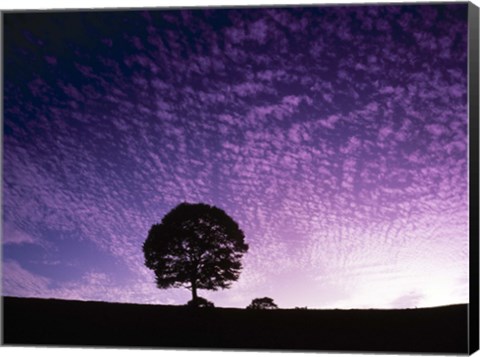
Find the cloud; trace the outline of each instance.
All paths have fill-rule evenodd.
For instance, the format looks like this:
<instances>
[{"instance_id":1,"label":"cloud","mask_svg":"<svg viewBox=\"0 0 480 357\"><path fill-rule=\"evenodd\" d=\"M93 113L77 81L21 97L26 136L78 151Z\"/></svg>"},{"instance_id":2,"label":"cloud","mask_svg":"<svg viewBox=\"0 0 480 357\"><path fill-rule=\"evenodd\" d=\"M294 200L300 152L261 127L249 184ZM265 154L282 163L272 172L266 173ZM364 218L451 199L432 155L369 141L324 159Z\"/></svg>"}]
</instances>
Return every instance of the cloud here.
<instances>
[{"instance_id":1,"label":"cloud","mask_svg":"<svg viewBox=\"0 0 480 357\"><path fill-rule=\"evenodd\" d=\"M29 271L23 267L18 262L11 260L3 261L2 270L2 289L3 295L8 296L51 298L91 301L102 301L132 303L157 304L173 304L185 300L188 296L185 291L168 291L160 292L152 283L147 280L143 282L130 282L130 284L120 284L106 274L98 271L88 271L77 281L67 281L60 285L53 280Z\"/></svg>"},{"instance_id":2,"label":"cloud","mask_svg":"<svg viewBox=\"0 0 480 357\"><path fill-rule=\"evenodd\" d=\"M18 245L29 244L41 245L44 243L40 239L36 238L16 228L11 224L5 221L3 225L2 244Z\"/></svg>"},{"instance_id":3,"label":"cloud","mask_svg":"<svg viewBox=\"0 0 480 357\"><path fill-rule=\"evenodd\" d=\"M47 278L33 274L21 267L19 263L15 261L3 261L2 268L2 291L3 295L8 296L44 297L50 297L49 288L51 280Z\"/></svg>"}]
</instances>

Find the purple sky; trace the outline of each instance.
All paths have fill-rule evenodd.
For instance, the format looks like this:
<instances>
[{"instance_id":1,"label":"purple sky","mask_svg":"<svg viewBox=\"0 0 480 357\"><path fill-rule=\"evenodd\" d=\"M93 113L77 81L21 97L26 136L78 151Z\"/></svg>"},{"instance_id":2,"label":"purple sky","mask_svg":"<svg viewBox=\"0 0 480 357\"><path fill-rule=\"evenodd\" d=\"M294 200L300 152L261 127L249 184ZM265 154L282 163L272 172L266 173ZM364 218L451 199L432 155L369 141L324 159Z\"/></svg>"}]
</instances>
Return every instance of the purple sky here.
<instances>
[{"instance_id":1,"label":"purple sky","mask_svg":"<svg viewBox=\"0 0 480 357\"><path fill-rule=\"evenodd\" d=\"M4 16L3 259L3 295L48 297L127 302L183 304L191 298L186 289L159 290L155 286L153 273L144 267L141 247L150 227L181 201L210 203L224 209L244 230L249 247L240 279L229 290L199 293L219 306L246 307L254 297L271 296L280 307L304 306L322 308L405 308L468 302L467 69L467 3L453 5L325 7L118 12L8 14Z\"/></svg>"}]
</instances>

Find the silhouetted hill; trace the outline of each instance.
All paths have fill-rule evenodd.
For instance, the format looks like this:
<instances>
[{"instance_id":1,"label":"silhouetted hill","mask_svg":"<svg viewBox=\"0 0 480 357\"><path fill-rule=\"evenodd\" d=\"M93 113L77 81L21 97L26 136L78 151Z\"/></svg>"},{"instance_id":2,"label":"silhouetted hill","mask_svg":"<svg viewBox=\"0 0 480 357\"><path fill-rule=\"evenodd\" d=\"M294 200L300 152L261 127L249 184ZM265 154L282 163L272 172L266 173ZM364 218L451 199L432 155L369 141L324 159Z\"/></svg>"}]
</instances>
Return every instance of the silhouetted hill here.
<instances>
[{"instance_id":1,"label":"silhouetted hill","mask_svg":"<svg viewBox=\"0 0 480 357\"><path fill-rule=\"evenodd\" d=\"M202 309L195 310L183 306L145 305L3 297L4 345L55 345L169 347L254 349L317 350L330 351L467 353L467 305L456 305L434 308L398 310L253 310L226 308Z\"/></svg>"}]
</instances>

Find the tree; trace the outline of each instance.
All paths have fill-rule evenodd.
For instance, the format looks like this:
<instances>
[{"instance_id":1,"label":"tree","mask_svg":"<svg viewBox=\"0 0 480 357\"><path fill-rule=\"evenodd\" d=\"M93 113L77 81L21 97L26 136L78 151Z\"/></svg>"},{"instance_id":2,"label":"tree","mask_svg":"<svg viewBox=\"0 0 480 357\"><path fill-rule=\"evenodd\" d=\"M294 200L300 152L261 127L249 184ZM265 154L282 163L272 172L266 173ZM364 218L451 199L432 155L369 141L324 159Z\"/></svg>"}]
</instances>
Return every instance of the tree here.
<instances>
[{"instance_id":1,"label":"tree","mask_svg":"<svg viewBox=\"0 0 480 357\"><path fill-rule=\"evenodd\" d=\"M229 288L232 282L238 280L242 268L241 258L248 249L248 245L244 241L244 234L235 221L222 210L216 207L200 203L196 204L182 203L164 216L161 222L152 226L143 245L143 250L145 258L145 265L155 273L157 287L163 289L174 287L185 287L191 290L193 302L198 302L197 289L213 290Z\"/></svg>"},{"instance_id":2,"label":"tree","mask_svg":"<svg viewBox=\"0 0 480 357\"><path fill-rule=\"evenodd\" d=\"M247 306L247 309L263 309L261 310L270 309L277 309L278 307L274 302L272 298L266 297L262 297L264 298L256 298L252 300L251 304Z\"/></svg>"}]
</instances>

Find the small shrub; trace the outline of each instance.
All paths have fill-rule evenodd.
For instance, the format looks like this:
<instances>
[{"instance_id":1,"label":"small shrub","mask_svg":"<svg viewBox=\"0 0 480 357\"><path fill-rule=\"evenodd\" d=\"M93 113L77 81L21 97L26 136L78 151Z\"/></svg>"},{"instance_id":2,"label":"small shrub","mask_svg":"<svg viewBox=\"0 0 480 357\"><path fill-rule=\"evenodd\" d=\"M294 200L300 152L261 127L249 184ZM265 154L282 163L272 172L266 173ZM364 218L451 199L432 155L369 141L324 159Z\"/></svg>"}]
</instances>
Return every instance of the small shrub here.
<instances>
[{"instance_id":1,"label":"small shrub","mask_svg":"<svg viewBox=\"0 0 480 357\"><path fill-rule=\"evenodd\" d=\"M257 298L252 300L251 304L247 306L247 309L258 309L262 310L277 309L278 307L274 302L272 298L266 297L262 297L264 298Z\"/></svg>"},{"instance_id":2,"label":"small shrub","mask_svg":"<svg viewBox=\"0 0 480 357\"><path fill-rule=\"evenodd\" d=\"M198 297L195 299L190 300L187 304L188 307L197 308L214 308L214 303L207 300L207 299L200 297Z\"/></svg>"}]
</instances>

